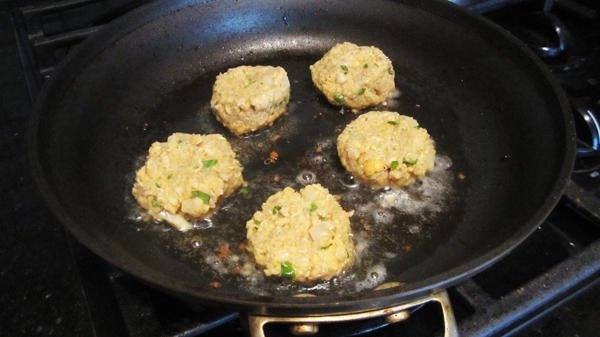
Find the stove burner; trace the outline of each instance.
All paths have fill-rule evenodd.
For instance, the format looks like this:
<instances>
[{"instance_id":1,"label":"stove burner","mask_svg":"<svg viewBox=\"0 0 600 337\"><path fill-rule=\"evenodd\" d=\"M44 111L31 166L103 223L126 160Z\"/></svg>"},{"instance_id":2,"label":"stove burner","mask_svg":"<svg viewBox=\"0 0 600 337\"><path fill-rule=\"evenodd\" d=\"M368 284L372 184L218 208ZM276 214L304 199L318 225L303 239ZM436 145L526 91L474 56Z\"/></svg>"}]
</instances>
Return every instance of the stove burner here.
<instances>
[{"instance_id":1,"label":"stove burner","mask_svg":"<svg viewBox=\"0 0 600 337\"><path fill-rule=\"evenodd\" d=\"M527 44L529 48L540 57L553 57L562 55L571 49L574 43L573 38L565 25L559 17L549 12L537 12L526 18L524 22L517 27L513 32L518 38Z\"/></svg>"},{"instance_id":2,"label":"stove burner","mask_svg":"<svg viewBox=\"0 0 600 337\"><path fill-rule=\"evenodd\" d=\"M577 131L578 141L577 158L583 158L596 157L600 156L600 122L596 116L600 113L599 106L593 104L580 99L571 99L571 106L574 113ZM580 159L578 167L575 167L574 172L578 172L598 168L595 166L591 168L587 167L589 163L584 163ZM600 164L600 159L597 163Z\"/></svg>"}]
</instances>

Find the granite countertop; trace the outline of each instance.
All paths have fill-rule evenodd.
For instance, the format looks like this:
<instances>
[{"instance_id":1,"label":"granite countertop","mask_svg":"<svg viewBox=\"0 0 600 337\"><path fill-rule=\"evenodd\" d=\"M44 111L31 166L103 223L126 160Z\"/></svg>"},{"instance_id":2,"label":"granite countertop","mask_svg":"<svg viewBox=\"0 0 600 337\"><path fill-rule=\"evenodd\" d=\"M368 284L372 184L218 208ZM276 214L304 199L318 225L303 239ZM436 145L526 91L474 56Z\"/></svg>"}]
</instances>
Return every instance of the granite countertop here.
<instances>
[{"instance_id":1,"label":"granite countertop","mask_svg":"<svg viewBox=\"0 0 600 337\"><path fill-rule=\"evenodd\" d=\"M0 179L1 198L0 219L1 232L0 241L0 334L4 336L92 336L93 332L75 262L70 253L68 234L44 206L30 175L27 152L27 124L32 108L7 3L0 0L0 141L2 168Z\"/></svg>"}]
</instances>

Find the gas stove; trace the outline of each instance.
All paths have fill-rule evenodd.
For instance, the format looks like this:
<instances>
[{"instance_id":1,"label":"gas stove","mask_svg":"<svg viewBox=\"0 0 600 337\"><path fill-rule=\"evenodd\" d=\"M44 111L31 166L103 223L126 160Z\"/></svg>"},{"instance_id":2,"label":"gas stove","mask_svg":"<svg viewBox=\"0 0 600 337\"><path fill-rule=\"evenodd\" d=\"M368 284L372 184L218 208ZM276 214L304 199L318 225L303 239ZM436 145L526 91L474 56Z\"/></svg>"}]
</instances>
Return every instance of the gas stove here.
<instances>
[{"instance_id":1,"label":"gas stove","mask_svg":"<svg viewBox=\"0 0 600 337\"><path fill-rule=\"evenodd\" d=\"M101 336L247 336L246 316L242 313L188 303L150 287L99 258L72 238L44 206L29 175L26 141L27 127L32 105L45 81L50 78L58 62L84 39L115 19L149 2L145 0L95 0L31 1L0 0L0 51L5 61L0 64L2 105L0 141L4 172L0 181L4 206L0 212L3 234L0 240L0 331L7 335ZM600 105L600 7L592 0L520 1L452 1L492 20L521 39L547 64L569 97L577 124L579 155L565 193L557 207L529 238L499 262L472 278L448 289L461 336L500 336L593 335L600 330L599 315L600 271L600 145L597 116ZM442 312L438 304L430 303L412 310L409 319L393 324L377 319L350 324L323 324L317 336L435 336L443 332ZM267 336L290 336L288 325L273 324L266 327Z\"/></svg>"}]
</instances>

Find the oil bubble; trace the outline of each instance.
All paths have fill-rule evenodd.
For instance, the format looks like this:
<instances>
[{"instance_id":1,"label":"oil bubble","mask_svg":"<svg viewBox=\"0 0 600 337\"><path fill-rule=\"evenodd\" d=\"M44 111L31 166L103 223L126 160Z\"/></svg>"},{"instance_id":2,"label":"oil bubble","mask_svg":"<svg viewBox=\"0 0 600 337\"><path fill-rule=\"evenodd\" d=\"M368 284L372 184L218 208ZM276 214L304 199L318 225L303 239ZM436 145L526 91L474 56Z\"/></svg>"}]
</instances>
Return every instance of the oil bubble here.
<instances>
[{"instance_id":1,"label":"oil bubble","mask_svg":"<svg viewBox=\"0 0 600 337\"><path fill-rule=\"evenodd\" d=\"M356 180L352 175L346 174L345 176L340 179L340 183L345 186L348 187L353 188L358 186L358 182Z\"/></svg>"},{"instance_id":2,"label":"oil bubble","mask_svg":"<svg viewBox=\"0 0 600 337\"><path fill-rule=\"evenodd\" d=\"M373 213L373 217L375 222L381 224L390 224L393 222L394 216L392 212L385 210L381 209L379 210L378 210Z\"/></svg>"},{"instance_id":3,"label":"oil bubble","mask_svg":"<svg viewBox=\"0 0 600 337\"><path fill-rule=\"evenodd\" d=\"M358 216L366 216L371 213L371 206L367 204L359 204L355 206L355 214Z\"/></svg>"},{"instance_id":4,"label":"oil bubble","mask_svg":"<svg viewBox=\"0 0 600 337\"><path fill-rule=\"evenodd\" d=\"M326 163L327 161L323 156L319 155L317 155L311 159L311 164L316 165Z\"/></svg>"},{"instance_id":5,"label":"oil bubble","mask_svg":"<svg viewBox=\"0 0 600 337\"><path fill-rule=\"evenodd\" d=\"M203 218L205 219L198 219L194 220L192 224L194 228L204 229L208 229L213 227L213 225L212 220L208 218Z\"/></svg>"},{"instance_id":6,"label":"oil bubble","mask_svg":"<svg viewBox=\"0 0 600 337\"><path fill-rule=\"evenodd\" d=\"M437 155L434 166L434 170L445 170L451 167L452 165L453 164L451 159L447 156L440 156L442 155L438 156Z\"/></svg>"},{"instance_id":7,"label":"oil bubble","mask_svg":"<svg viewBox=\"0 0 600 337\"><path fill-rule=\"evenodd\" d=\"M372 266L369 271L368 270L364 280L360 280L354 284L357 291L361 291L365 289L370 289L374 288L380 284L384 282L387 276L387 270L383 264L380 264ZM378 276L375 278L371 277L375 274Z\"/></svg>"},{"instance_id":8,"label":"oil bubble","mask_svg":"<svg viewBox=\"0 0 600 337\"><path fill-rule=\"evenodd\" d=\"M302 171L296 178L297 182L302 183L300 184L306 185L313 184L317 182L317 178L315 173L308 171Z\"/></svg>"}]
</instances>

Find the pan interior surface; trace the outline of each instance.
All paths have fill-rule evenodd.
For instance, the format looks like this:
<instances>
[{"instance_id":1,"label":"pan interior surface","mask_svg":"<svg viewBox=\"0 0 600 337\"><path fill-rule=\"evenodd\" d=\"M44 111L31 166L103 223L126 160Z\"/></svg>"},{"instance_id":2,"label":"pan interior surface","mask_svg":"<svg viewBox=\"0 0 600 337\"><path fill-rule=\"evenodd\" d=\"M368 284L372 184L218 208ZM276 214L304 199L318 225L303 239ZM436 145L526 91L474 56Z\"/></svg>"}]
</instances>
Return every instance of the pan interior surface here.
<instances>
[{"instance_id":1,"label":"pan interior surface","mask_svg":"<svg viewBox=\"0 0 600 337\"><path fill-rule=\"evenodd\" d=\"M441 3L358 1L344 2L344 6L317 1L196 2L192 1L164 1L148 6L91 37L65 64L48 85L37 105L32 140L34 174L50 207L79 240L108 261L150 283L183 296L260 313L276 309L280 315L299 309L318 314L377 308L458 280L490 263L524 239L550 211L569 171L572 147L564 101L533 57L497 29L461 10ZM330 105L311 83L309 67L334 45L345 41L379 47L393 62L400 96L372 110L391 110L416 118L434 139L439 162L446 165L435 181L445 183L443 192L418 212L379 206L385 192L349 184L336 154L335 139L341 130L358 115ZM360 269L349 277L302 286L278 280L246 279L214 257L224 243L244 260L245 223L269 195L287 186L301 188L310 178L342 196L341 203L346 210L372 205L365 213L353 219L353 231L366 242ZM152 142L163 141L174 132L224 134L238 152L250 193L233 195L211 221L198 222L196 228L183 234L165 224L142 222L131 193L135 172L142 164ZM278 119L272 127L247 137L236 137L215 120L209 106L215 76L238 65L269 65L285 67L291 82L291 96L288 114ZM383 282L403 282L401 289L372 293L368 285ZM263 163L273 149L281 158L271 166ZM298 291L319 294L317 298L291 299Z\"/></svg>"}]
</instances>

